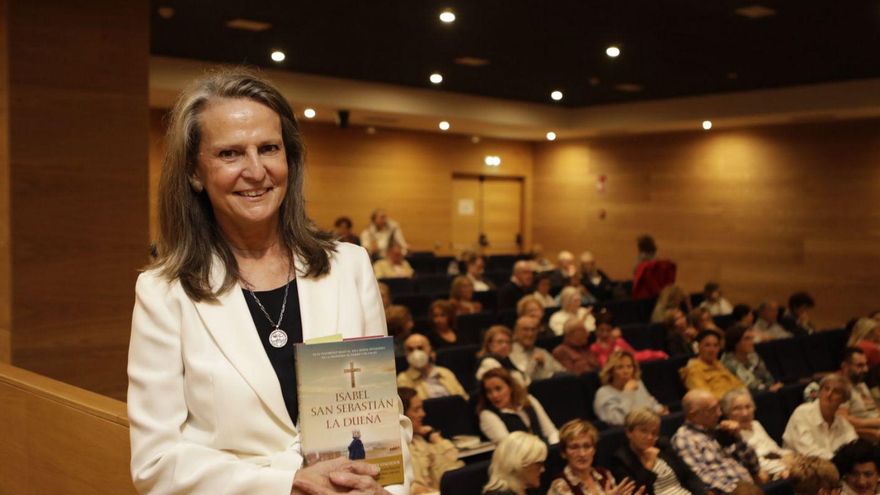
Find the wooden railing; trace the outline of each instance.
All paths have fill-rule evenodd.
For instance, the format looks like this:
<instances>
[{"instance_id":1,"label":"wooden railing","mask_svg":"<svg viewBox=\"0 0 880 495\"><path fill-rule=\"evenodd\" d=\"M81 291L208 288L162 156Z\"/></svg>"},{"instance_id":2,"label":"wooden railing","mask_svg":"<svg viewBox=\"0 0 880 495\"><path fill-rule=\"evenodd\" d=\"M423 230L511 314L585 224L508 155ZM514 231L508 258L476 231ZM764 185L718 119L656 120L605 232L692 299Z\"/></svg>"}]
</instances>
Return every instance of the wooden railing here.
<instances>
[{"instance_id":1,"label":"wooden railing","mask_svg":"<svg viewBox=\"0 0 880 495\"><path fill-rule=\"evenodd\" d=\"M136 494L129 475L129 434L125 403L103 396L5 364L0 364L0 494L19 495L111 495Z\"/></svg>"}]
</instances>

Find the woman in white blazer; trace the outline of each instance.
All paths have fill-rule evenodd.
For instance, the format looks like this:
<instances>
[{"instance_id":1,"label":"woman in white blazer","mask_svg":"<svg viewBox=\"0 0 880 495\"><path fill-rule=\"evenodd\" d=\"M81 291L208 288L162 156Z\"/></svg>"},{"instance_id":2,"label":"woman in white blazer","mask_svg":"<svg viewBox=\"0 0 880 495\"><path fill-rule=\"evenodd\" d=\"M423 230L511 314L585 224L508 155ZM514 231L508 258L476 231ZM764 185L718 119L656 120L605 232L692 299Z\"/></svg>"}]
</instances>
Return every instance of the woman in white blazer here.
<instances>
[{"instance_id":1,"label":"woman in white blazer","mask_svg":"<svg viewBox=\"0 0 880 495\"><path fill-rule=\"evenodd\" d=\"M275 88L244 70L215 72L197 81L182 94L171 115L166 143L166 157L159 191L160 227L157 261L138 278L130 344L128 408L131 433L133 482L141 494L245 494L268 495L349 493L356 494L406 494L411 476L407 446L412 433L408 418L400 416L406 483L384 489L374 480L378 469L366 463L339 459L304 467L295 420L296 401L292 346L296 341L339 333L348 338L386 334L383 307L368 255L362 247L337 242L315 229L305 215L302 194L303 146L291 108Z\"/></svg>"}]
</instances>

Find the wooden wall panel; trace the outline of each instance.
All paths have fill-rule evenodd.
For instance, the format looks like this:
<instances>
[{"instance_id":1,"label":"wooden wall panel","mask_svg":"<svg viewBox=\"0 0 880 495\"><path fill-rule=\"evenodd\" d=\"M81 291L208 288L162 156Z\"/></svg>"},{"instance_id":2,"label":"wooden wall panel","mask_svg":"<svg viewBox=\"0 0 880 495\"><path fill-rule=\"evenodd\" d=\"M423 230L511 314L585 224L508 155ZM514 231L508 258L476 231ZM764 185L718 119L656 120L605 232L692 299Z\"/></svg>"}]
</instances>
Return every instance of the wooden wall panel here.
<instances>
[{"instance_id":1,"label":"wooden wall panel","mask_svg":"<svg viewBox=\"0 0 880 495\"><path fill-rule=\"evenodd\" d=\"M680 283L689 291L701 290L704 281L717 279L732 300L755 304L766 297L785 300L790 292L805 288L817 298L816 319L824 325L839 325L850 317L880 307L875 290L880 271L880 120L859 121L594 139L540 144L536 147L533 216L533 237L543 242L547 254L554 255L559 250L593 250L601 265L615 278L631 277L635 261L635 238L644 232L654 234L662 255L678 261ZM600 193L595 185L600 175L607 176L606 190Z\"/></svg>"}]
</instances>

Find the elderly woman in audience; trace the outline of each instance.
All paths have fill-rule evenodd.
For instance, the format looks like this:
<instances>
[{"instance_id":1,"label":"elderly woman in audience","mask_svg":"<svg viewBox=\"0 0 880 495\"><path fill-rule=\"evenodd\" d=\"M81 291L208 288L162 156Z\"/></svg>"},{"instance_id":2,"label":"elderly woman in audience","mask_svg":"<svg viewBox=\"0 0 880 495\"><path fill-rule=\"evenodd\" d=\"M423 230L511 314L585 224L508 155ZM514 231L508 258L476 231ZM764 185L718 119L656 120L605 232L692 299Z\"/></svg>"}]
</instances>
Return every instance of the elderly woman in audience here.
<instances>
[{"instance_id":1,"label":"elderly woman in audience","mask_svg":"<svg viewBox=\"0 0 880 495\"><path fill-rule=\"evenodd\" d=\"M619 485L610 471L600 467L594 467L593 463L598 442L598 431L593 425L581 419L574 419L565 424L560 431L561 455L566 461L566 465L562 472L554 478L546 495L577 495L581 494L602 495L629 495L636 493L640 495L646 492L642 489L636 490L634 482L628 479L623 479Z\"/></svg>"},{"instance_id":2,"label":"elderly woman in audience","mask_svg":"<svg viewBox=\"0 0 880 495\"><path fill-rule=\"evenodd\" d=\"M690 325L682 310L677 308L669 309L664 318L663 323L666 334L666 341L668 353L673 356L680 355L693 355L696 350L696 343L695 338L699 332L694 326Z\"/></svg>"},{"instance_id":3,"label":"elderly woman in audience","mask_svg":"<svg viewBox=\"0 0 880 495\"><path fill-rule=\"evenodd\" d=\"M543 273L536 276L535 291L532 296L538 300L544 308L555 307L559 305L555 298L550 294L551 288L551 282L549 274Z\"/></svg>"},{"instance_id":4,"label":"elderly woman in audience","mask_svg":"<svg viewBox=\"0 0 880 495\"><path fill-rule=\"evenodd\" d=\"M669 358L665 352L660 350L646 349L637 351L627 342L623 339L621 330L613 326L613 318L610 312L603 308L600 312L596 319L597 325L595 334L597 339L590 347L591 352L596 356L599 361L600 365L604 365L612 353L621 350L629 352L639 362Z\"/></svg>"},{"instance_id":5,"label":"elderly woman in audience","mask_svg":"<svg viewBox=\"0 0 880 495\"><path fill-rule=\"evenodd\" d=\"M794 337L793 335L785 330L778 322L779 312L779 306L777 302L771 300L762 302L757 309L757 315L754 326L756 334L756 342L764 342L778 339Z\"/></svg>"},{"instance_id":6,"label":"elderly woman in audience","mask_svg":"<svg viewBox=\"0 0 880 495\"><path fill-rule=\"evenodd\" d=\"M385 257L375 262L373 268L377 279L388 278L412 278L414 274L414 270L404 257L403 249L398 243L393 243L388 246Z\"/></svg>"},{"instance_id":7,"label":"elderly woman in audience","mask_svg":"<svg viewBox=\"0 0 880 495\"><path fill-rule=\"evenodd\" d=\"M561 292L559 297L561 309L553 314L549 321L549 326L556 335L562 335L567 321L573 318L577 318L583 320L588 331L593 331L595 328L595 319L592 314L592 308L586 308L581 305L581 295L579 290L574 287L565 287Z\"/></svg>"},{"instance_id":8,"label":"elderly woman in audience","mask_svg":"<svg viewBox=\"0 0 880 495\"><path fill-rule=\"evenodd\" d=\"M847 345L850 347L857 347L863 351L868 361L869 366L873 368L880 364L880 321L870 318L863 317L858 319L854 325Z\"/></svg>"},{"instance_id":9,"label":"elderly woman in audience","mask_svg":"<svg viewBox=\"0 0 880 495\"><path fill-rule=\"evenodd\" d=\"M404 342L410 335L414 327L414 322L409 309L401 305L390 305L385 311L388 335L393 337L395 356L404 356Z\"/></svg>"},{"instance_id":10,"label":"elderly woman in audience","mask_svg":"<svg viewBox=\"0 0 880 495\"><path fill-rule=\"evenodd\" d=\"M476 379L480 380L487 371L497 368L503 368L509 372L517 382L526 388L531 381L528 375L514 364L510 358L512 350L512 333L509 328L502 325L493 325L485 332L482 348L477 354L478 361L476 375Z\"/></svg>"},{"instance_id":11,"label":"elderly woman in audience","mask_svg":"<svg viewBox=\"0 0 880 495\"><path fill-rule=\"evenodd\" d=\"M539 437L523 432L513 432L500 442L493 454L489 470L489 480L481 492L486 495L525 495L528 489L538 488L541 482L540 478L544 470L544 464L548 451L547 446Z\"/></svg>"},{"instance_id":12,"label":"elderly woman in audience","mask_svg":"<svg viewBox=\"0 0 880 495\"><path fill-rule=\"evenodd\" d=\"M640 379L641 375L639 366L632 354L626 351L617 351L610 356L600 373L600 380L603 386L598 389L594 398L594 410L598 418L609 425L622 425L627 415L633 410L639 408L644 408L659 414L668 414L668 408L657 401L650 393Z\"/></svg>"},{"instance_id":13,"label":"elderly woman in audience","mask_svg":"<svg viewBox=\"0 0 880 495\"><path fill-rule=\"evenodd\" d=\"M843 375L834 373L827 375L821 380L818 400L798 406L790 417L783 436L783 443L785 447L803 455L819 457L823 459L831 459L835 451L841 446L857 439L857 434L854 428L838 411L841 406L851 398L851 388L849 382Z\"/></svg>"},{"instance_id":14,"label":"elderly woman in audience","mask_svg":"<svg viewBox=\"0 0 880 495\"><path fill-rule=\"evenodd\" d=\"M538 336L539 338L556 336L555 334L544 321L544 308L541 302L533 295L526 295L517 302L516 308L517 312L517 317L528 316L537 319L540 323Z\"/></svg>"},{"instance_id":15,"label":"elderly woman in audience","mask_svg":"<svg viewBox=\"0 0 880 495\"><path fill-rule=\"evenodd\" d=\"M880 472L878 472L878 460L880 456L875 446L867 441L861 439L838 448L832 460L844 481L843 495L873 495L878 493L878 483L880 483Z\"/></svg>"},{"instance_id":16,"label":"elderly woman in audience","mask_svg":"<svg viewBox=\"0 0 880 495\"><path fill-rule=\"evenodd\" d=\"M584 251L580 256L580 270L582 283L591 294L599 300L607 300L612 298L614 294L614 285L612 281L605 272L598 268L594 255L588 251Z\"/></svg>"},{"instance_id":17,"label":"elderly woman in audience","mask_svg":"<svg viewBox=\"0 0 880 495\"><path fill-rule=\"evenodd\" d=\"M410 445L411 462L413 477L410 493L414 495L430 493L439 491L440 480L445 472L462 467L464 463L458 459L459 450L447 439L443 438L439 432L423 422L426 415L422 399L412 388L402 387L397 390L403 406L404 414L412 421L413 435Z\"/></svg>"},{"instance_id":18,"label":"elderly woman in audience","mask_svg":"<svg viewBox=\"0 0 880 495\"><path fill-rule=\"evenodd\" d=\"M559 442L559 432L538 400L529 394L526 389L503 368L493 368L482 375L477 406L481 431L489 440L497 444L514 431L525 431L536 435L551 445Z\"/></svg>"},{"instance_id":19,"label":"elderly woman in audience","mask_svg":"<svg viewBox=\"0 0 880 495\"><path fill-rule=\"evenodd\" d=\"M735 389L726 393L721 401L722 414L727 418L736 421L739 425L739 434L743 441L753 449L758 456L761 469L775 478L787 478L790 473L790 468L796 460L794 452L782 448L769 436L764 428L754 417L755 405L749 392L744 389Z\"/></svg>"},{"instance_id":20,"label":"elderly woman in audience","mask_svg":"<svg viewBox=\"0 0 880 495\"><path fill-rule=\"evenodd\" d=\"M625 432L628 442L617 450L612 459L612 474L619 479L628 478L633 480L638 488L644 488L646 495L701 495L709 493L703 482L678 456L666 439L659 443L661 418L653 411L645 408L636 408L625 416Z\"/></svg>"},{"instance_id":21,"label":"elderly woman in audience","mask_svg":"<svg viewBox=\"0 0 880 495\"><path fill-rule=\"evenodd\" d=\"M463 315L477 313L482 311L482 303L473 300L474 290L474 286L471 280L466 276L462 275L454 278L451 284L450 293L450 301L456 306L456 315Z\"/></svg>"},{"instance_id":22,"label":"elderly woman in audience","mask_svg":"<svg viewBox=\"0 0 880 495\"><path fill-rule=\"evenodd\" d=\"M735 376L717 359L721 348L722 337L713 331L704 331L697 334L698 350L697 357L690 359L685 367L680 370L680 374L685 386L689 390L699 389L711 392L719 400L725 393L735 388L740 388L746 386Z\"/></svg>"},{"instance_id":23,"label":"elderly woman in audience","mask_svg":"<svg viewBox=\"0 0 880 495\"><path fill-rule=\"evenodd\" d=\"M474 292L484 292L495 289L495 285L492 281L485 277L485 267L486 265L484 257L476 253L470 253L465 257L466 271L466 276L472 282Z\"/></svg>"},{"instance_id":24,"label":"elderly woman in audience","mask_svg":"<svg viewBox=\"0 0 880 495\"><path fill-rule=\"evenodd\" d=\"M427 335L431 344L434 349L438 349L455 346L461 344L454 328L456 315L456 309L454 304L446 300L436 300L429 306L430 324L430 328Z\"/></svg>"},{"instance_id":25,"label":"elderly woman in audience","mask_svg":"<svg viewBox=\"0 0 880 495\"><path fill-rule=\"evenodd\" d=\"M763 360L755 351L755 344L754 331L751 327L741 324L735 324L725 332L725 352L721 360L722 364L741 381L752 392L768 391L775 392L782 388L782 383L776 380L767 369Z\"/></svg>"},{"instance_id":26,"label":"elderly woman in audience","mask_svg":"<svg viewBox=\"0 0 880 495\"><path fill-rule=\"evenodd\" d=\"M397 381L399 387L405 387L414 389L422 399L459 395L467 399L467 394L453 372L447 368L435 365L436 356L427 337L420 334L412 334L404 341L404 349L409 367L404 371L398 374Z\"/></svg>"},{"instance_id":27,"label":"elderly woman in audience","mask_svg":"<svg viewBox=\"0 0 880 495\"><path fill-rule=\"evenodd\" d=\"M715 323L714 319L709 310L703 307L692 309L688 314L687 319L688 324L694 328L697 332L705 330L712 330L723 334L723 331Z\"/></svg>"},{"instance_id":28,"label":"elderly woman in audience","mask_svg":"<svg viewBox=\"0 0 880 495\"><path fill-rule=\"evenodd\" d=\"M671 309L682 309L682 306L686 307L689 312L691 309L690 300L684 290L678 286L674 285L669 285L662 290L659 295L650 319L652 323L659 323L663 322L666 312Z\"/></svg>"},{"instance_id":29,"label":"elderly woman in audience","mask_svg":"<svg viewBox=\"0 0 880 495\"><path fill-rule=\"evenodd\" d=\"M563 342L552 351L552 355L570 372L577 375L594 371L600 368L599 362L595 355L590 351L588 340L588 333L582 319L575 318L569 320L565 326L565 332Z\"/></svg>"},{"instance_id":30,"label":"elderly woman in audience","mask_svg":"<svg viewBox=\"0 0 880 495\"><path fill-rule=\"evenodd\" d=\"M546 349L536 346L536 342L541 323L531 316L524 316L517 319L514 329L514 343L510 358L515 366L526 373L532 381L549 378L558 373L567 372L566 368L555 359Z\"/></svg>"},{"instance_id":31,"label":"elderly woman in audience","mask_svg":"<svg viewBox=\"0 0 880 495\"><path fill-rule=\"evenodd\" d=\"M733 310L733 306L728 300L723 297L719 284L715 282L706 282L704 289L704 300L699 307L707 309L712 316L717 316L730 314Z\"/></svg>"}]
</instances>

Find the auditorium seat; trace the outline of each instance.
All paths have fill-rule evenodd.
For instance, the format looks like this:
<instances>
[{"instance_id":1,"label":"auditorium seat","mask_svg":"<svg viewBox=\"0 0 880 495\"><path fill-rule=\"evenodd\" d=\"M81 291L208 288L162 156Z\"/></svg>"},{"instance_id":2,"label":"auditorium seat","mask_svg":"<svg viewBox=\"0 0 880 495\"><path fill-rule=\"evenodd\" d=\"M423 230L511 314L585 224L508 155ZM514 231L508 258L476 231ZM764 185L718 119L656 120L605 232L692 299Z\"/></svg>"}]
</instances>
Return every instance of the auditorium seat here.
<instances>
[{"instance_id":1,"label":"auditorium seat","mask_svg":"<svg viewBox=\"0 0 880 495\"><path fill-rule=\"evenodd\" d=\"M679 370L687 364L689 356L677 356L664 360L651 361L641 364L641 377L646 387L657 400L674 410L680 410L680 402L686 390L680 379Z\"/></svg>"},{"instance_id":2,"label":"auditorium seat","mask_svg":"<svg viewBox=\"0 0 880 495\"><path fill-rule=\"evenodd\" d=\"M702 292L697 292L689 294L689 300L692 308L698 308L701 303L705 300L705 294Z\"/></svg>"},{"instance_id":3,"label":"auditorium seat","mask_svg":"<svg viewBox=\"0 0 880 495\"><path fill-rule=\"evenodd\" d=\"M598 372L583 373L578 377L581 383L581 387L586 403L586 407L582 416L592 422L597 428L602 429L608 427L605 423L599 420L595 413L593 406L596 391L601 387L601 383Z\"/></svg>"},{"instance_id":4,"label":"auditorium seat","mask_svg":"<svg viewBox=\"0 0 880 495\"><path fill-rule=\"evenodd\" d=\"M638 324L634 325L621 326L621 329L624 339L637 350L648 349L665 349L665 330L662 324Z\"/></svg>"},{"instance_id":5,"label":"auditorium seat","mask_svg":"<svg viewBox=\"0 0 880 495\"><path fill-rule=\"evenodd\" d=\"M456 376L466 391L474 390L475 381L476 363L476 354L480 348L478 345L462 345L462 346L440 349L435 352L437 356L436 361L437 365L445 367L451 370Z\"/></svg>"},{"instance_id":6,"label":"auditorium seat","mask_svg":"<svg viewBox=\"0 0 880 495\"><path fill-rule=\"evenodd\" d=\"M783 408L782 415L787 423L788 419L796 408L803 403L803 394L806 384L804 383L796 383L785 386L777 392L782 400Z\"/></svg>"},{"instance_id":7,"label":"auditorium seat","mask_svg":"<svg viewBox=\"0 0 880 495\"><path fill-rule=\"evenodd\" d=\"M517 313L515 308L509 308L498 311L497 321L498 323L506 326L511 329L513 329L515 325L517 318Z\"/></svg>"},{"instance_id":8,"label":"auditorium seat","mask_svg":"<svg viewBox=\"0 0 880 495\"><path fill-rule=\"evenodd\" d=\"M581 382L577 377L570 375L565 375L532 382L529 387L529 393L535 397L542 405L550 418L556 426L560 427L569 420L577 418L584 418L587 409L592 409L592 404L587 404Z\"/></svg>"},{"instance_id":9,"label":"auditorium seat","mask_svg":"<svg viewBox=\"0 0 880 495\"><path fill-rule=\"evenodd\" d=\"M762 491L766 495L794 495L794 490L790 480L775 480L761 486Z\"/></svg>"},{"instance_id":10,"label":"auditorium seat","mask_svg":"<svg viewBox=\"0 0 880 495\"><path fill-rule=\"evenodd\" d=\"M427 315L432 300L429 295L421 294L402 294L394 296L394 304L403 305L409 309L414 318L417 316Z\"/></svg>"},{"instance_id":11,"label":"auditorium seat","mask_svg":"<svg viewBox=\"0 0 880 495\"><path fill-rule=\"evenodd\" d=\"M849 336L849 332L845 329L835 329L821 332L807 337L803 342L803 346L807 361L813 372L824 372L837 370L840 366Z\"/></svg>"},{"instance_id":12,"label":"auditorium seat","mask_svg":"<svg viewBox=\"0 0 880 495\"><path fill-rule=\"evenodd\" d=\"M456 332L463 343L477 344L481 342L483 333L487 328L495 323L496 317L494 313L487 311L465 315L459 315L456 319Z\"/></svg>"},{"instance_id":13,"label":"auditorium seat","mask_svg":"<svg viewBox=\"0 0 880 495\"><path fill-rule=\"evenodd\" d=\"M426 256L419 254L414 257L412 254L405 257L414 271L418 275L435 273L435 260L433 256Z\"/></svg>"},{"instance_id":14,"label":"auditorium seat","mask_svg":"<svg viewBox=\"0 0 880 495\"><path fill-rule=\"evenodd\" d=\"M778 392L762 392L753 394L753 398L756 408L755 417L774 440L781 444L781 439L787 422L788 416L783 413L787 410L782 395Z\"/></svg>"},{"instance_id":15,"label":"auditorium seat","mask_svg":"<svg viewBox=\"0 0 880 495\"><path fill-rule=\"evenodd\" d=\"M498 296L497 291L493 290L481 292L475 292L473 298L476 301L481 303L484 311L488 311L492 312L496 309L497 305Z\"/></svg>"},{"instance_id":16,"label":"auditorium seat","mask_svg":"<svg viewBox=\"0 0 880 495\"><path fill-rule=\"evenodd\" d=\"M401 294L410 294L415 293L415 284L413 279L407 278L383 278L378 280L389 287L393 298Z\"/></svg>"},{"instance_id":17,"label":"auditorium seat","mask_svg":"<svg viewBox=\"0 0 880 495\"><path fill-rule=\"evenodd\" d=\"M536 346L547 350L551 352L559 345L563 342L563 336L553 336L551 337L543 337L536 340Z\"/></svg>"},{"instance_id":18,"label":"auditorium seat","mask_svg":"<svg viewBox=\"0 0 880 495\"><path fill-rule=\"evenodd\" d=\"M487 258L486 271L499 272L503 272L507 273L509 277L512 272L512 268L516 261L524 257L521 255L493 255Z\"/></svg>"},{"instance_id":19,"label":"auditorium seat","mask_svg":"<svg viewBox=\"0 0 880 495\"><path fill-rule=\"evenodd\" d=\"M484 276L490 280L494 283L496 287L501 287L511 280L511 271L495 271L489 272L487 271Z\"/></svg>"},{"instance_id":20,"label":"auditorium seat","mask_svg":"<svg viewBox=\"0 0 880 495\"><path fill-rule=\"evenodd\" d=\"M409 366L405 356L395 356L395 367L398 374L406 370Z\"/></svg>"},{"instance_id":21,"label":"auditorium seat","mask_svg":"<svg viewBox=\"0 0 880 495\"><path fill-rule=\"evenodd\" d=\"M804 347L802 343L805 338L801 337L781 339L766 342L756 345L756 351L765 361L769 369L776 379L786 382L794 382L801 378L811 377L812 373L810 366L806 358Z\"/></svg>"},{"instance_id":22,"label":"auditorium seat","mask_svg":"<svg viewBox=\"0 0 880 495\"><path fill-rule=\"evenodd\" d=\"M420 275L416 277L416 285L419 293L431 296L438 294L444 294L449 292L452 278L445 274L427 274L425 275Z\"/></svg>"},{"instance_id":23,"label":"auditorium seat","mask_svg":"<svg viewBox=\"0 0 880 495\"><path fill-rule=\"evenodd\" d=\"M680 411L678 412L673 412L667 415L661 417L660 435L669 438L671 438L682 425L684 421L684 413Z\"/></svg>"},{"instance_id":24,"label":"auditorium seat","mask_svg":"<svg viewBox=\"0 0 880 495\"><path fill-rule=\"evenodd\" d=\"M424 407L426 414L425 423L440 431L445 438L451 438L457 435L474 435L479 436L480 432L475 413L468 402L463 397L457 395L446 397L428 399L424 401Z\"/></svg>"},{"instance_id":25,"label":"auditorium seat","mask_svg":"<svg viewBox=\"0 0 880 495\"><path fill-rule=\"evenodd\" d=\"M718 315L713 317L713 320L717 327L724 331L735 323L735 318L731 313L726 315Z\"/></svg>"},{"instance_id":26,"label":"auditorium seat","mask_svg":"<svg viewBox=\"0 0 880 495\"><path fill-rule=\"evenodd\" d=\"M650 317L656 302L656 298L635 300L633 299L626 299L618 301L611 301L597 305L596 309L603 308L607 309L613 316L614 320L614 324L618 326L640 324L646 324L650 322Z\"/></svg>"},{"instance_id":27,"label":"auditorium seat","mask_svg":"<svg viewBox=\"0 0 880 495\"><path fill-rule=\"evenodd\" d=\"M446 472L442 477L440 481L440 491L441 495L453 495L476 494L482 493L482 489L488 480L488 469L491 462L487 460L465 465L462 468Z\"/></svg>"},{"instance_id":28,"label":"auditorium seat","mask_svg":"<svg viewBox=\"0 0 880 495\"><path fill-rule=\"evenodd\" d=\"M626 444L628 441L625 434L625 429L621 427L615 427L600 432L598 444L595 451L594 460L594 465L609 468L611 459L618 448Z\"/></svg>"}]
</instances>

